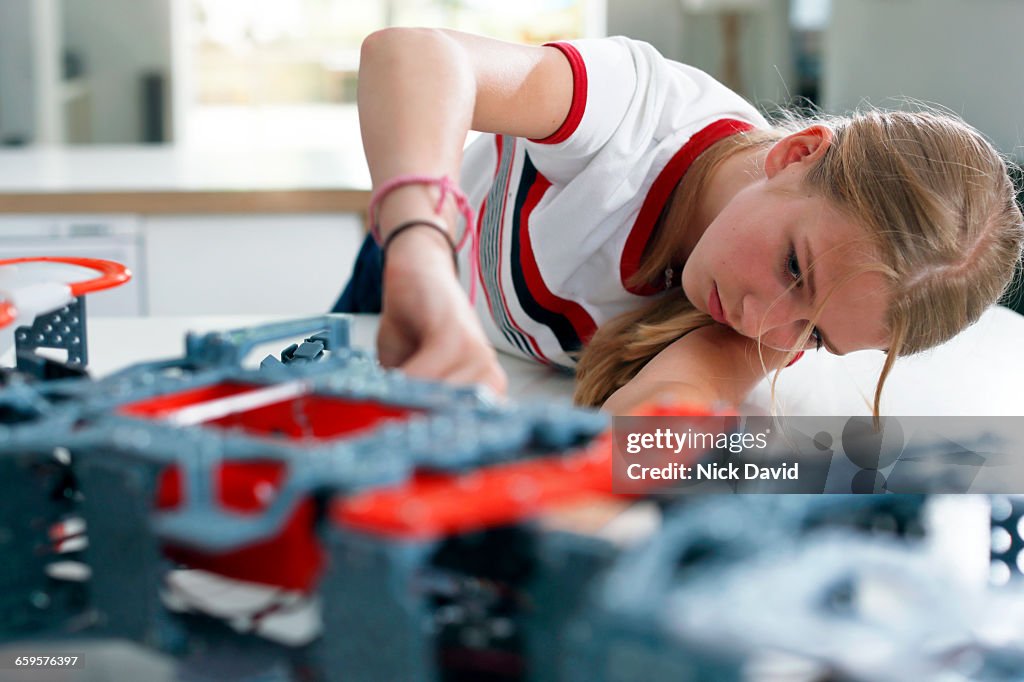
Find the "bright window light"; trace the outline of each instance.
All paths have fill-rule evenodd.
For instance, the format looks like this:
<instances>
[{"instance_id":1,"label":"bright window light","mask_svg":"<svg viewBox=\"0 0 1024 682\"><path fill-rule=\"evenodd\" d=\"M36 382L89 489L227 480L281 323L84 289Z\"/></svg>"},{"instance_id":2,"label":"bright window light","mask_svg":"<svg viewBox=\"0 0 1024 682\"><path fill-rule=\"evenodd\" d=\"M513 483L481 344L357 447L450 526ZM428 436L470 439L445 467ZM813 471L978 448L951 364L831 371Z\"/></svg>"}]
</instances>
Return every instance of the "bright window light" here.
<instances>
[{"instance_id":1,"label":"bright window light","mask_svg":"<svg viewBox=\"0 0 1024 682\"><path fill-rule=\"evenodd\" d=\"M603 36L604 0L342 0L186 0L188 7L181 38L182 66L187 69L179 129L183 143L211 147L236 146L322 146L358 135L354 105L360 43L367 34L382 27L408 25L446 27L512 41L538 44L555 39Z\"/></svg>"}]
</instances>

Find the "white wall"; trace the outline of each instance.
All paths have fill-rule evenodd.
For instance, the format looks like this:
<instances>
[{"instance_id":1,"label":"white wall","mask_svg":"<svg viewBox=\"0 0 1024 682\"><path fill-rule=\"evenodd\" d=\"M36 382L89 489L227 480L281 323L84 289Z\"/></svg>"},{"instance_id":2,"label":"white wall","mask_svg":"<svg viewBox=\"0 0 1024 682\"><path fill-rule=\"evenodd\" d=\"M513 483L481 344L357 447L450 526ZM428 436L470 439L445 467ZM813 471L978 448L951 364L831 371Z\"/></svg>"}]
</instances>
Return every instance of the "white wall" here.
<instances>
[{"instance_id":1,"label":"white wall","mask_svg":"<svg viewBox=\"0 0 1024 682\"><path fill-rule=\"evenodd\" d=\"M33 75L33 54L31 40L32 12L32 0L1 0L0 5L0 140L10 137L17 137L31 141L35 135Z\"/></svg>"},{"instance_id":2,"label":"white wall","mask_svg":"<svg viewBox=\"0 0 1024 682\"><path fill-rule=\"evenodd\" d=\"M684 10L684 0L607 0L607 30L609 35L625 35L650 42L667 57L696 66L720 79L723 59L721 18L714 5L737 5L736 1L719 3L714 0L687 3L691 7L706 7L702 11ZM787 90L795 81L789 24L789 0L747 0L738 4L756 8L742 11L740 45L740 60L741 82L738 91L753 102L780 103L788 99Z\"/></svg>"},{"instance_id":3,"label":"white wall","mask_svg":"<svg viewBox=\"0 0 1024 682\"><path fill-rule=\"evenodd\" d=\"M79 53L85 62L92 106L90 142L101 144L131 143L140 141L142 133L140 75L148 71L161 71L169 77L171 72L171 0L64 0L63 5L63 30L65 46ZM167 81L167 94L169 98L171 83Z\"/></svg>"},{"instance_id":4,"label":"white wall","mask_svg":"<svg viewBox=\"0 0 1024 682\"><path fill-rule=\"evenodd\" d=\"M90 129L86 132L88 141L107 144L139 142L142 134L140 75L148 71L161 71L169 76L171 68L170 0L0 0L0 138L17 137L32 142L59 142L63 137L64 110L59 87L64 46L74 50L84 59L87 74Z\"/></svg>"},{"instance_id":5,"label":"white wall","mask_svg":"<svg viewBox=\"0 0 1024 682\"><path fill-rule=\"evenodd\" d=\"M1020 50L1024 24L1024 3L1019 0L908 0L881 2L877 0L844 0L833 3L832 18L825 42L823 101L829 111L843 111L857 106L865 99L879 106L895 106L897 102L885 99L903 96L938 103L958 113L992 138L1002 151L1024 157L1024 86L1024 51Z\"/></svg>"},{"instance_id":6,"label":"white wall","mask_svg":"<svg viewBox=\"0 0 1024 682\"><path fill-rule=\"evenodd\" d=\"M664 55L672 59L681 60L683 53L683 11L679 0L607 0L606 17L608 35L622 35L650 42Z\"/></svg>"}]
</instances>

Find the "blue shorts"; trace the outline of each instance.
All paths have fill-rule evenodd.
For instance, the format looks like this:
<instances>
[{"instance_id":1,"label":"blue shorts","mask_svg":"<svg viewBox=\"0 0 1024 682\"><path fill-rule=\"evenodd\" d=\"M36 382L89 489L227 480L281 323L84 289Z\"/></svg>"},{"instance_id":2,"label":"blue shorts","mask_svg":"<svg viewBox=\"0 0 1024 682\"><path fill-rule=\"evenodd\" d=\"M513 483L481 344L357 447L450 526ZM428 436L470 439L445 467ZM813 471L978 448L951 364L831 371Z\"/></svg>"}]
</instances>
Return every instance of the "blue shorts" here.
<instances>
[{"instance_id":1,"label":"blue shorts","mask_svg":"<svg viewBox=\"0 0 1024 682\"><path fill-rule=\"evenodd\" d=\"M382 298L382 251L372 236L367 235L356 258L350 280L330 312L359 313L380 313Z\"/></svg>"}]
</instances>

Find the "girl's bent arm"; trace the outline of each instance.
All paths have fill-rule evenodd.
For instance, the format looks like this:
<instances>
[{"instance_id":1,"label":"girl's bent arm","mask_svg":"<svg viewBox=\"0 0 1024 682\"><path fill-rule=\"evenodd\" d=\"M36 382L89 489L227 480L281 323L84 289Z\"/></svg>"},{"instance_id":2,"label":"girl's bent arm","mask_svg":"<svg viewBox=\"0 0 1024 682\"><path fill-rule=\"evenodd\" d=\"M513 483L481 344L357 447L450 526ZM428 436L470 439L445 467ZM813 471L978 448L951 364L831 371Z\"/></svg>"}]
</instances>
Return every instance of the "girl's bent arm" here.
<instances>
[{"instance_id":1,"label":"girl's bent arm","mask_svg":"<svg viewBox=\"0 0 1024 682\"><path fill-rule=\"evenodd\" d=\"M558 129L570 109L573 83L569 64L558 49L522 46L448 31L425 29L388 29L371 35L363 42L358 87L359 118L365 153L375 188L397 176L411 174L458 179L465 137L471 126L479 130L542 138ZM455 275L447 243L438 233L422 229L403 232L389 247L383 275L383 304L378 339L378 357L383 365L401 367L411 375L463 383L483 383L502 394L507 380ZM436 217L437 188L413 183L389 192L377 208L377 222L384 239L401 222ZM449 201L442 219L454 237L455 206Z\"/></svg>"},{"instance_id":2,"label":"girl's bent arm","mask_svg":"<svg viewBox=\"0 0 1024 682\"><path fill-rule=\"evenodd\" d=\"M614 393L604 404L602 409L613 414L627 414L644 404L667 403L694 404L708 406L719 404L735 407L742 403L753 388L767 373L773 371L784 362L786 354L763 347L759 355L757 343L720 325L711 325L696 330L672 343L647 364L633 379Z\"/></svg>"},{"instance_id":3,"label":"girl's bent arm","mask_svg":"<svg viewBox=\"0 0 1024 682\"><path fill-rule=\"evenodd\" d=\"M452 31L432 29L391 28L373 33L363 41L358 86L358 106L364 148L374 186L405 173L458 177L465 137L469 129L541 139L557 130L569 112L573 91L573 77L567 60L556 48L519 45ZM380 225L384 236L398 221L433 215L432 193L426 187L412 186L391 192L381 206Z\"/></svg>"}]
</instances>

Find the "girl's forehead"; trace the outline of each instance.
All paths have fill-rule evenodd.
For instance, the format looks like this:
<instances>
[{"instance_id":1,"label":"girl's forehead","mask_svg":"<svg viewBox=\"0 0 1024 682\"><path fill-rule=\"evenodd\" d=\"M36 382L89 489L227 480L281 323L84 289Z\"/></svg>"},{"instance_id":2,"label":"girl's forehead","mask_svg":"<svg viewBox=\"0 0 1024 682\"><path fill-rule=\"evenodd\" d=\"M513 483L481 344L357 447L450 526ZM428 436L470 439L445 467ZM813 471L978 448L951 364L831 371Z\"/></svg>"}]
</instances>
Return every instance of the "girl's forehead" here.
<instances>
[{"instance_id":1,"label":"girl's forehead","mask_svg":"<svg viewBox=\"0 0 1024 682\"><path fill-rule=\"evenodd\" d=\"M836 351L844 354L857 350L886 348L889 343L889 314L892 298L892 286L878 241L865 224L832 207L823 198L809 203L804 213L802 236L795 240L803 243L801 257L807 262L805 276L815 296L815 303L822 306L819 324Z\"/></svg>"},{"instance_id":2,"label":"girl's forehead","mask_svg":"<svg viewBox=\"0 0 1024 682\"><path fill-rule=\"evenodd\" d=\"M821 197L805 195L801 197L792 197L788 200L792 205L792 218L798 227L807 233L808 238L821 243L823 248L832 249L841 249L853 252L859 252L866 258L879 261L881 256L879 240L875 230L871 229L866 221L859 218L848 211L835 206L831 201Z\"/></svg>"},{"instance_id":3,"label":"girl's forehead","mask_svg":"<svg viewBox=\"0 0 1024 682\"><path fill-rule=\"evenodd\" d=\"M892 300L892 283L888 275L880 271L878 259L870 245L857 241L841 243L819 257L814 263L812 272L816 275L816 301L821 307L821 315L818 324L837 352L843 354L857 350L886 348L889 344L889 312Z\"/></svg>"},{"instance_id":4,"label":"girl's forehead","mask_svg":"<svg viewBox=\"0 0 1024 682\"><path fill-rule=\"evenodd\" d=\"M824 305L817 325L822 329L834 352L840 354L869 349L884 349L888 347L890 338L888 322L891 294L886 277L876 272L862 272L843 283L837 284L834 293Z\"/></svg>"}]
</instances>

